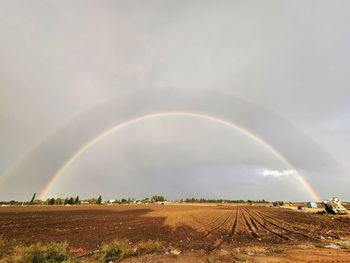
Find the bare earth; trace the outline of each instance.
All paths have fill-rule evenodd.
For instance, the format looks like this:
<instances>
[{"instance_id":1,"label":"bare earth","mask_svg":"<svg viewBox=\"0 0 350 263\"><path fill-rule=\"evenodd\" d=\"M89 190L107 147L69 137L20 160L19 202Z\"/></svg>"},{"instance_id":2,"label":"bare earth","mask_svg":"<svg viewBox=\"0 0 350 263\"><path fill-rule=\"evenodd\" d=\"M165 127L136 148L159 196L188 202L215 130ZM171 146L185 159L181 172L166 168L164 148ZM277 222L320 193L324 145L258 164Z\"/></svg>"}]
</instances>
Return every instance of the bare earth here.
<instances>
[{"instance_id":1,"label":"bare earth","mask_svg":"<svg viewBox=\"0 0 350 263\"><path fill-rule=\"evenodd\" d=\"M350 218L346 216L340 216L334 217L309 213L304 213L288 209L259 206L244 206L216 205L212 206L196 205L102 205L100 206L56 206L0 207L0 234L7 239L13 239L28 244L33 242L60 241L68 241L72 251L85 251L94 250L104 242L110 241L116 238L127 238L132 242L151 239L164 241L167 246L179 249L182 253L176 257L172 255L150 255L143 258L133 258L125 262L171 262L175 261L188 262L205 262L211 260L226 262L244 261L259 262L350 262L350 249L333 249L320 247L320 244L343 242L350 240Z\"/></svg>"}]
</instances>

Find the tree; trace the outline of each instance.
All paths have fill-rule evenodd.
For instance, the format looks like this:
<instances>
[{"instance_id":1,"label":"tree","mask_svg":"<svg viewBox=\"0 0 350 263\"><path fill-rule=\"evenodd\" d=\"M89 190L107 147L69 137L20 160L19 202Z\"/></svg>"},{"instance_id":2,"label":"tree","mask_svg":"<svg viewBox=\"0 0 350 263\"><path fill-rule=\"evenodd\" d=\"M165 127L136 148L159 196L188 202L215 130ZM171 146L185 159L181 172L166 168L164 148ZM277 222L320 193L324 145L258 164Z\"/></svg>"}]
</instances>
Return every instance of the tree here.
<instances>
[{"instance_id":1,"label":"tree","mask_svg":"<svg viewBox=\"0 0 350 263\"><path fill-rule=\"evenodd\" d=\"M52 198L48 200L48 205L54 205L55 204L55 200L56 199Z\"/></svg>"},{"instance_id":2,"label":"tree","mask_svg":"<svg viewBox=\"0 0 350 263\"><path fill-rule=\"evenodd\" d=\"M103 203L102 202L102 197L101 194L98 198L96 203L99 204Z\"/></svg>"},{"instance_id":3,"label":"tree","mask_svg":"<svg viewBox=\"0 0 350 263\"><path fill-rule=\"evenodd\" d=\"M153 197L152 195L151 201L154 202L164 202L165 200L164 196L159 196L161 195L157 196L159 195L154 195Z\"/></svg>"},{"instance_id":4,"label":"tree","mask_svg":"<svg viewBox=\"0 0 350 263\"><path fill-rule=\"evenodd\" d=\"M69 202L68 200L68 204L72 205L74 202L73 197L70 197Z\"/></svg>"},{"instance_id":5,"label":"tree","mask_svg":"<svg viewBox=\"0 0 350 263\"><path fill-rule=\"evenodd\" d=\"M140 201L143 203L150 203L150 199L148 197L142 200Z\"/></svg>"},{"instance_id":6,"label":"tree","mask_svg":"<svg viewBox=\"0 0 350 263\"><path fill-rule=\"evenodd\" d=\"M97 200L96 198L90 198L92 199L87 199L88 203L91 204L96 204Z\"/></svg>"},{"instance_id":7,"label":"tree","mask_svg":"<svg viewBox=\"0 0 350 263\"><path fill-rule=\"evenodd\" d=\"M64 202L65 200L61 198L57 198L56 197L55 202L56 205L60 205L64 204Z\"/></svg>"},{"instance_id":8,"label":"tree","mask_svg":"<svg viewBox=\"0 0 350 263\"><path fill-rule=\"evenodd\" d=\"M30 202L31 204L34 203L35 197L36 197L36 193L34 193L32 198Z\"/></svg>"},{"instance_id":9,"label":"tree","mask_svg":"<svg viewBox=\"0 0 350 263\"><path fill-rule=\"evenodd\" d=\"M64 201L64 205L67 205L69 202L69 200L67 196L66 199Z\"/></svg>"},{"instance_id":10,"label":"tree","mask_svg":"<svg viewBox=\"0 0 350 263\"><path fill-rule=\"evenodd\" d=\"M74 201L74 204L80 204L79 196L78 195Z\"/></svg>"}]
</instances>

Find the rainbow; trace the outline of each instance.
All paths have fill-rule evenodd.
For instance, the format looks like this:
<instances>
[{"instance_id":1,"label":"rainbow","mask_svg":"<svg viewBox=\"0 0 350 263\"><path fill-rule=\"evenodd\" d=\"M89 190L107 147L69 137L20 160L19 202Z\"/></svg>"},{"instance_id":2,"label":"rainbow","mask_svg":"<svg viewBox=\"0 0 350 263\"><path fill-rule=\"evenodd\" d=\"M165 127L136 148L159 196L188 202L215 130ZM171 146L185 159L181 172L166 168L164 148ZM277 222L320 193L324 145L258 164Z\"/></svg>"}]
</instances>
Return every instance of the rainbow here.
<instances>
[{"instance_id":1,"label":"rainbow","mask_svg":"<svg viewBox=\"0 0 350 263\"><path fill-rule=\"evenodd\" d=\"M51 188L56 181L62 174L67 167L75 161L78 157L103 138L108 135L114 132L124 128L135 123L155 118L171 116L185 116L198 118L207 120L215 122L228 127L239 131L243 134L265 147L269 151L290 170L294 170L296 176L305 189L316 202L321 200L316 192L302 175L295 168L286 157L283 156L280 152L267 142L252 132L236 124L220 118L208 115L198 113L188 112L163 112L161 113L155 113L146 115L132 119L116 125L101 133L84 145L77 150L69 159L67 159L59 169L51 178L41 193L39 198L44 199Z\"/></svg>"}]
</instances>

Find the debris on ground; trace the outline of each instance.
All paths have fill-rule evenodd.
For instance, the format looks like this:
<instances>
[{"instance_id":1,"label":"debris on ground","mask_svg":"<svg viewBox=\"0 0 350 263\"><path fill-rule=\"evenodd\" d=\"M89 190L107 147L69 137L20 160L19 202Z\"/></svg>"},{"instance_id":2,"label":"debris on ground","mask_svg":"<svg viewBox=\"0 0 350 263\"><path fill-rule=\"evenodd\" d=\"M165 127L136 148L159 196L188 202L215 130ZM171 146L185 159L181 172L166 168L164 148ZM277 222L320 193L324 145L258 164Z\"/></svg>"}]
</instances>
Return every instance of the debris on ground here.
<instances>
[{"instance_id":1,"label":"debris on ground","mask_svg":"<svg viewBox=\"0 0 350 263\"><path fill-rule=\"evenodd\" d=\"M333 243L330 244L326 245L325 244L325 248L338 249L342 248L338 245Z\"/></svg>"},{"instance_id":2,"label":"debris on ground","mask_svg":"<svg viewBox=\"0 0 350 263\"><path fill-rule=\"evenodd\" d=\"M170 253L176 256L180 255L181 253L181 251L180 250L175 248L176 249L172 249L171 248Z\"/></svg>"},{"instance_id":3,"label":"debris on ground","mask_svg":"<svg viewBox=\"0 0 350 263\"><path fill-rule=\"evenodd\" d=\"M324 202L325 210L328 214L334 214L332 215L339 214L347 214L348 212L346 208L342 205L338 197L333 197L326 202Z\"/></svg>"}]
</instances>

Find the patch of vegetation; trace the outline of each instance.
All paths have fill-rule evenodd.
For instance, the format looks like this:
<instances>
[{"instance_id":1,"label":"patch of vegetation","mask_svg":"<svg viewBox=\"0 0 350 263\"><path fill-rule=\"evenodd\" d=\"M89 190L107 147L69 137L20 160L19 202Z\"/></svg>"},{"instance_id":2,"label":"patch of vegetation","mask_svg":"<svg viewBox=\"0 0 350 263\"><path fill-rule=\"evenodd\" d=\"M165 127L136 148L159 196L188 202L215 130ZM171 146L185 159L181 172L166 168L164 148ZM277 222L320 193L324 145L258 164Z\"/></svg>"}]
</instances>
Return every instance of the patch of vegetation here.
<instances>
[{"instance_id":1,"label":"patch of vegetation","mask_svg":"<svg viewBox=\"0 0 350 263\"><path fill-rule=\"evenodd\" d=\"M164 202L165 201L165 197L160 195L155 195L151 197L151 201L152 203L157 202Z\"/></svg>"},{"instance_id":2,"label":"patch of vegetation","mask_svg":"<svg viewBox=\"0 0 350 263\"><path fill-rule=\"evenodd\" d=\"M47 244L37 243L27 247L22 247L20 246L15 248L15 258L20 260L17 261L20 262L43 263L66 262L69 258L67 251L68 243L49 243Z\"/></svg>"},{"instance_id":3,"label":"patch of vegetation","mask_svg":"<svg viewBox=\"0 0 350 263\"><path fill-rule=\"evenodd\" d=\"M344 242L330 243L317 243L316 242L315 247L322 248L339 249L350 249L350 242L342 241Z\"/></svg>"},{"instance_id":4,"label":"patch of vegetation","mask_svg":"<svg viewBox=\"0 0 350 263\"><path fill-rule=\"evenodd\" d=\"M214 257L210 255L206 257L206 262L209 263L214 263Z\"/></svg>"},{"instance_id":5,"label":"patch of vegetation","mask_svg":"<svg viewBox=\"0 0 350 263\"><path fill-rule=\"evenodd\" d=\"M127 239L123 239L123 240L116 239L110 243L106 244L103 245L101 249L100 262L106 262L104 263L115 262L119 262L124 258L130 257L134 254L131 249L131 248Z\"/></svg>"},{"instance_id":6,"label":"patch of vegetation","mask_svg":"<svg viewBox=\"0 0 350 263\"><path fill-rule=\"evenodd\" d=\"M4 263L7 262L20 263L24 262L29 263L56 263L63 262L67 263L70 262L74 262L70 258L67 251L68 244L66 242L62 243L57 243L51 242L47 244L37 243L29 246L19 245L15 246L11 246L5 245L5 250L1 249L1 258L0 262Z\"/></svg>"},{"instance_id":7,"label":"patch of vegetation","mask_svg":"<svg viewBox=\"0 0 350 263\"><path fill-rule=\"evenodd\" d=\"M196 198L192 197L192 198L181 199L177 202L184 203L182 202L189 203L246 203L251 204L256 203L261 204L265 204L269 203L269 202L263 199L261 200L240 200L222 199L214 199Z\"/></svg>"},{"instance_id":8,"label":"patch of vegetation","mask_svg":"<svg viewBox=\"0 0 350 263\"><path fill-rule=\"evenodd\" d=\"M336 244L339 245L341 249L350 249L350 242L340 242Z\"/></svg>"},{"instance_id":9,"label":"patch of vegetation","mask_svg":"<svg viewBox=\"0 0 350 263\"><path fill-rule=\"evenodd\" d=\"M325 247L329 244L327 243L317 242L319 243L315 243L314 246L318 248L327 248Z\"/></svg>"},{"instance_id":10,"label":"patch of vegetation","mask_svg":"<svg viewBox=\"0 0 350 263\"><path fill-rule=\"evenodd\" d=\"M66 242L60 243L51 242L46 244L40 242L28 246L16 243L15 241L8 241L0 237L0 263L61 263L70 263L77 262L68 253L68 245ZM104 244L97 253L93 253L84 259L83 262L101 262L106 263L115 262L119 262L123 259L139 255L161 252L165 251L166 249L163 242L156 240L141 241L133 245L126 239L116 239L111 242Z\"/></svg>"},{"instance_id":11,"label":"patch of vegetation","mask_svg":"<svg viewBox=\"0 0 350 263\"><path fill-rule=\"evenodd\" d=\"M15 242L13 241L8 241L6 240L2 237L0 237L0 260L8 257L13 253L15 246Z\"/></svg>"},{"instance_id":12,"label":"patch of vegetation","mask_svg":"<svg viewBox=\"0 0 350 263\"><path fill-rule=\"evenodd\" d=\"M286 249L284 248L276 247L272 249L272 252L275 253L285 253L286 251Z\"/></svg>"},{"instance_id":13,"label":"patch of vegetation","mask_svg":"<svg viewBox=\"0 0 350 263\"><path fill-rule=\"evenodd\" d=\"M96 203L97 204L101 204L102 202L102 196L100 195L97 200Z\"/></svg>"},{"instance_id":14,"label":"patch of vegetation","mask_svg":"<svg viewBox=\"0 0 350 263\"><path fill-rule=\"evenodd\" d=\"M149 240L147 241L142 241L137 244L137 254L147 254L152 253L161 252L165 250L163 242L162 242L158 240Z\"/></svg>"}]
</instances>

